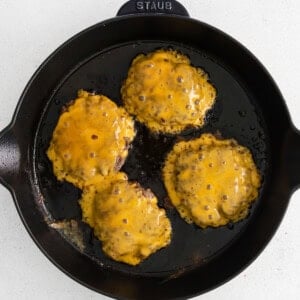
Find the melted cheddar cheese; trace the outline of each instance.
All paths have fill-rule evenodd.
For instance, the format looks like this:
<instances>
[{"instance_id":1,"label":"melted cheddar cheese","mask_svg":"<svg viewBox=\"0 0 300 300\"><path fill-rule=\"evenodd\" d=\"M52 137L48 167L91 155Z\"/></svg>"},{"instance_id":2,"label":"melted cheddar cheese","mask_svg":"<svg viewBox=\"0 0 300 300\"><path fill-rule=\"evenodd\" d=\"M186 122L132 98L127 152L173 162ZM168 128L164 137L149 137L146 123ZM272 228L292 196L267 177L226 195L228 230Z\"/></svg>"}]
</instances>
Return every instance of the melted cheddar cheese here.
<instances>
[{"instance_id":1,"label":"melted cheddar cheese","mask_svg":"<svg viewBox=\"0 0 300 300\"><path fill-rule=\"evenodd\" d=\"M216 90L208 81L208 76L202 69L193 67L189 59L185 56L175 51L167 50L160 50L146 55L139 55L133 61L128 73L128 76L121 90L122 96L126 110L131 114L136 116L137 120L146 125L152 132L173 133L177 133L189 127L200 127L204 125L206 112L213 106L216 96Z\"/></svg>"},{"instance_id":2,"label":"melted cheddar cheese","mask_svg":"<svg viewBox=\"0 0 300 300\"><path fill-rule=\"evenodd\" d=\"M249 150L238 144L234 139L226 140L221 140L216 138L210 134L203 134L200 138L189 141L182 141L176 144L167 157L163 171L164 182L170 198L173 204L177 209L180 215L189 223L194 223L203 228L208 226L217 227L232 222L236 222L246 217L248 213L250 204L258 197L258 190L261 184L260 176Z\"/></svg>"},{"instance_id":3,"label":"melted cheddar cheese","mask_svg":"<svg viewBox=\"0 0 300 300\"><path fill-rule=\"evenodd\" d=\"M127 157L129 145L135 136L134 122L124 109L117 106L113 101L102 95L94 95L82 90L78 92L78 97L61 115L54 131L52 139L47 154L53 165L53 169L54 173L59 180L65 180L72 183L77 187L81 188L96 175L107 175L119 171Z\"/></svg>"},{"instance_id":4,"label":"melted cheddar cheese","mask_svg":"<svg viewBox=\"0 0 300 300\"><path fill-rule=\"evenodd\" d=\"M93 228L95 234L102 242L103 251L114 260L126 263L130 265L136 265L158 250L169 245L171 238L171 225L166 215L164 210L159 208L157 204L157 199L150 190L145 190L136 183L131 183L126 180L126 174L120 173L101 178L94 179L93 185L85 187L80 203L83 215L83 220Z\"/></svg>"}]
</instances>

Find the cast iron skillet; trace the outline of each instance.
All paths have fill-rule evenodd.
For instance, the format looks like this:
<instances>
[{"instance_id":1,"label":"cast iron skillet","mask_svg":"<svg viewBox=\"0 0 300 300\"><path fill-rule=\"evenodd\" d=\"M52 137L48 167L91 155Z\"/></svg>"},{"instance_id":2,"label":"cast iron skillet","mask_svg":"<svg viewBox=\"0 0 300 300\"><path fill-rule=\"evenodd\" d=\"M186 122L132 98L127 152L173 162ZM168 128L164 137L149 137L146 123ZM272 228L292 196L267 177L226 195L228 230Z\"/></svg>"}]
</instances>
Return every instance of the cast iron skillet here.
<instances>
[{"instance_id":1,"label":"cast iron skillet","mask_svg":"<svg viewBox=\"0 0 300 300\"><path fill-rule=\"evenodd\" d=\"M0 133L0 180L11 191L18 211L30 235L42 251L55 265L72 278L98 292L114 297L125 299L172 299L192 297L214 288L235 276L254 260L270 240L280 223L292 193L300 184L300 136L292 124L285 104L280 92L269 74L251 53L236 41L224 33L208 25L189 18L185 9L176 1L154 1L156 8L141 1L130 1L121 8L117 17L95 25L80 33L65 43L46 60L31 79L21 97L11 124ZM57 182L45 153L63 105L74 98L78 89L82 88L103 93L120 104L120 88L132 59L138 54L155 50L161 47L178 49L190 57L194 65L204 68L218 91L217 102L209 114L206 127L197 131L185 131L179 136L151 135L143 125L137 124L138 134L123 170L128 173L130 179L139 181L143 186L151 188L158 196L160 206L165 207L172 223L173 236L171 245L153 255L139 266L133 267L112 261L102 254L100 242L95 239L90 228L81 222L81 213L77 202L81 193L70 184ZM169 203L161 179L161 167L166 154L178 139L190 139L204 132L211 132L235 139L250 149L263 177L263 184L259 197L246 220L217 229L201 229L185 223ZM77 222L79 230L83 233L85 248L82 252L69 236L54 229L48 224L67 219Z\"/></svg>"}]
</instances>

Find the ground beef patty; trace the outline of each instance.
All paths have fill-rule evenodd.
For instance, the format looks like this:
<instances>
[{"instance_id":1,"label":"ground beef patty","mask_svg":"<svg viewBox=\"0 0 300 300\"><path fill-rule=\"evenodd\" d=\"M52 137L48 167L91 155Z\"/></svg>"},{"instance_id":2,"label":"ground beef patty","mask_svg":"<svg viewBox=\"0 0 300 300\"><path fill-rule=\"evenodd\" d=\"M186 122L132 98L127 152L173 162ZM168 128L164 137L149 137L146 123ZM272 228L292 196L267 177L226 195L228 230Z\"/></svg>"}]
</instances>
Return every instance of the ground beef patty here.
<instances>
[{"instance_id":1,"label":"ground beef patty","mask_svg":"<svg viewBox=\"0 0 300 300\"><path fill-rule=\"evenodd\" d=\"M166 215L165 210L159 208L157 204L157 199L151 191L143 189L138 183L128 182L124 173L120 173L102 178L95 179L92 185L88 186L84 189L80 203L83 215L83 220L93 228L95 234L102 242L103 251L110 257L117 261L123 262L132 265L136 265L158 250L166 246L170 243L172 230L170 222Z\"/></svg>"},{"instance_id":2,"label":"ground beef patty","mask_svg":"<svg viewBox=\"0 0 300 300\"><path fill-rule=\"evenodd\" d=\"M111 173L118 172L122 166L128 154L128 148L135 136L134 123L132 119L124 109L117 106L113 101L102 95L95 95L82 90L78 92L78 98L69 105L61 115L56 126L47 154L53 165L53 169L54 173L59 180L66 180L81 188L91 179L97 175L107 175Z\"/></svg>"},{"instance_id":3,"label":"ground beef patty","mask_svg":"<svg viewBox=\"0 0 300 300\"><path fill-rule=\"evenodd\" d=\"M171 133L177 133L182 131L188 127L200 127L204 125L206 113L214 104L216 96L216 90L208 81L208 76L202 69L193 67L189 59L185 56L175 51L169 50L160 50L146 55L140 55L134 59L128 73L128 76L124 83L121 91L124 104L127 111L131 114L136 116L137 120L146 125L152 132Z\"/></svg>"},{"instance_id":4,"label":"ground beef patty","mask_svg":"<svg viewBox=\"0 0 300 300\"><path fill-rule=\"evenodd\" d=\"M163 176L165 185L171 200L181 216L189 223L194 223L203 228L208 226L217 227L232 222L236 222L246 217L251 203L258 197L258 190L261 184L261 179L251 154L248 149L240 145L234 139L226 140L218 139L210 134L203 134L201 137L190 141L182 141L176 144L173 149L168 155L163 170Z\"/></svg>"}]
</instances>

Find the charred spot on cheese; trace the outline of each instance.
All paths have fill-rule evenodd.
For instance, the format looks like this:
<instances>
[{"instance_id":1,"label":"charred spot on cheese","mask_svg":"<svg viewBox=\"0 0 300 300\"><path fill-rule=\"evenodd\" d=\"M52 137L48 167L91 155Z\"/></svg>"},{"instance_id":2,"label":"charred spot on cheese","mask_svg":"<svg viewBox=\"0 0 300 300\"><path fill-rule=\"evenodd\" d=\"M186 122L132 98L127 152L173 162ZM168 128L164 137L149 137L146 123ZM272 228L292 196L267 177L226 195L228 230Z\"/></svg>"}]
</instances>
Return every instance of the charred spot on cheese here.
<instances>
[{"instance_id":1,"label":"charred spot on cheese","mask_svg":"<svg viewBox=\"0 0 300 300\"><path fill-rule=\"evenodd\" d=\"M69 105L61 115L54 131L50 145L47 152L48 157L52 161L54 173L59 180L65 180L72 183L81 189L92 178L97 175L106 175L112 173L118 172L122 166L128 154L128 144L131 143L135 135L134 122L125 110L117 106L113 101L102 95L97 95L81 90L78 93L78 98Z\"/></svg>"},{"instance_id":2,"label":"charred spot on cheese","mask_svg":"<svg viewBox=\"0 0 300 300\"><path fill-rule=\"evenodd\" d=\"M163 170L163 179L170 198L173 204L177 209L180 215L189 223L194 223L203 228L209 226L216 227L224 225L230 222L236 222L244 218L248 215L250 205L257 198L259 189L261 184L261 180L259 172L248 149L240 145L234 140L221 140L210 134L203 134L200 138L189 141L182 141L176 144L173 149L168 155Z\"/></svg>"},{"instance_id":3,"label":"charred spot on cheese","mask_svg":"<svg viewBox=\"0 0 300 300\"><path fill-rule=\"evenodd\" d=\"M208 80L208 76L202 69L193 67L189 59L185 56L175 51L169 50L160 50L146 55L138 55L133 61L121 90L123 102L127 111L131 114L136 116L137 120L146 125L152 132L173 133L177 133L189 127L200 127L204 125L207 111L213 106L216 96L216 90Z\"/></svg>"},{"instance_id":4,"label":"charred spot on cheese","mask_svg":"<svg viewBox=\"0 0 300 300\"><path fill-rule=\"evenodd\" d=\"M159 208L157 204L157 199L151 191L143 189L138 183L131 183L126 180L126 175L121 173L99 178L94 180L92 184L85 187L83 193L80 203L83 215L83 221L90 225L94 229L94 233L102 243L103 250L111 259L132 265L137 265L153 253L166 246L170 243L172 230L170 222L166 215L164 210Z\"/></svg>"}]
</instances>

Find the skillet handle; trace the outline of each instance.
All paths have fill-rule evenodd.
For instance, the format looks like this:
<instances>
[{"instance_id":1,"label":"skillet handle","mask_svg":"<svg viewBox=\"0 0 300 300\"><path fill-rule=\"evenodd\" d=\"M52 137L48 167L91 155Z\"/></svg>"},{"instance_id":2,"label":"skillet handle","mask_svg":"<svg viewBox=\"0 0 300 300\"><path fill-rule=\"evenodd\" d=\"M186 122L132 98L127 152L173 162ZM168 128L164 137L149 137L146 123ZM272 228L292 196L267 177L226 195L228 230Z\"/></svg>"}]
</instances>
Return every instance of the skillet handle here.
<instances>
[{"instance_id":1,"label":"skillet handle","mask_svg":"<svg viewBox=\"0 0 300 300\"><path fill-rule=\"evenodd\" d=\"M189 17L189 13L187 11L184 6L177 1L173 0L156 0L148 1L130 0L123 5L118 11L117 16L129 15L138 14L167 14L183 16Z\"/></svg>"},{"instance_id":2,"label":"skillet handle","mask_svg":"<svg viewBox=\"0 0 300 300\"><path fill-rule=\"evenodd\" d=\"M14 133L13 127L9 126L0 132L0 183L7 187L10 191L15 178L18 173L20 162L20 154L19 149Z\"/></svg>"},{"instance_id":3,"label":"skillet handle","mask_svg":"<svg viewBox=\"0 0 300 300\"><path fill-rule=\"evenodd\" d=\"M285 152L286 154L286 159L285 161L289 177L289 184L292 191L294 191L299 188L300 188L300 132L298 129L294 128L289 132L287 142L287 148Z\"/></svg>"}]
</instances>

